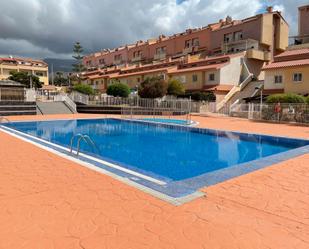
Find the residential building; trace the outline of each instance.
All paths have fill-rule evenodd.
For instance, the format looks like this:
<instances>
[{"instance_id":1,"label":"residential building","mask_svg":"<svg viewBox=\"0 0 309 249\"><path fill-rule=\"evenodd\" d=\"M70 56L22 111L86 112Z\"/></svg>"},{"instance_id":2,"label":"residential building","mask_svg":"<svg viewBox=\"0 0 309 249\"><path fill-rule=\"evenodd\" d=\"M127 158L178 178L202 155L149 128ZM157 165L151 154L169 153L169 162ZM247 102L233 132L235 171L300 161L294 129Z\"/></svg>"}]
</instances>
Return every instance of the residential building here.
<instances>
[{"instance_id":1,"label":"residential building","mask_svg":"<svg viewBox=\"0 0 309 249\"><path fill-rule=\"evenodd\" d=\"M274 61L268 65L264 66L263 69L265 73L264 94L281 93L295 93L299 94L308 95L309 93L309 24L308 20L309 16L309 5L305 6L299 7L299 31L298 35L293 37L295 40L295 44L288 47L286 51L274 57Z\"/></svg>"},{"instance_id":2,"label":"residential building","mask_svg":"<svg viewBox=\"0 0 309 249\"><path fill-rule=\"evenodd\" d=\"M265 77L264 90L266 94L277 93L295 93L299 94L308 95L309 93L309 42L306 48L297 49L293 48L293 46L283 53L275 57L274 62L264 67L265 73Z\"/></svg>"},{"instance_id":3,"label":"residential building","mask_svg":"<svg viewBox=\"0 0 309 249\"><path fill-rule=\"evenodd\" d=\"M273 11L271 7L265 13L241 20L234 20L228 16L225 20L221 20L217 23L210 24L204 27L192 29L188 29L184 32L169 36L161 35L157 38L144 41L137 41L135 44L127 45L111 50L104 50L84 57L84 64L87 68L102 67L117 65L125 66L126 63L146 63L163 60L170 57L175 58L191 54L204 53L208 55L237 52L249 50L254 50L250 56L254 59L270 60L275 55L285 50L288 45L288 25L279 11Z\"/></svg>"},{"instance_id":4,"label":"residential building","mask_svg":"<svg viewBox=\"0 0 309 249\"><path fill-rule=\"evenodd\" d=\"M22 72L26 72L29 74L38 76L40 80L44 85L48 85L49 84L48 77L48 64L41 60L28 59L22 58L15 58L11 57L9 58L0 58L0 80L8 79L11 71Z\"/></svg>"},{"instance_id":5,"label":"residential building","mask_svg":"<svg viewBox=\"0 0 309 249\"><path fill-rule=\"evenodd\" d=\"M161 35L156 39L150 39L146 41L139 41L134 44L108 51L106 50L84 57L84 64L90 70L83 74L84 79L97 90L105 92L108 85L116 79L127 84L132 88L136 88L146 77L159 76L165 79L176 78L182 82L187 92L198 91L211 91L215 93L217 101L222 106L226 103L231 103L242 97L249 97L238 94L252 82L264 79L263 66L277 55L285 50L288 45L288 32L289 28L281 13L268 8L266 12L243 20L234 20L230 17L213 24L197 29L189 29L184 32L170 36ZM246 94L251 96L253 87Z\"/></svg>"}]
</instances>

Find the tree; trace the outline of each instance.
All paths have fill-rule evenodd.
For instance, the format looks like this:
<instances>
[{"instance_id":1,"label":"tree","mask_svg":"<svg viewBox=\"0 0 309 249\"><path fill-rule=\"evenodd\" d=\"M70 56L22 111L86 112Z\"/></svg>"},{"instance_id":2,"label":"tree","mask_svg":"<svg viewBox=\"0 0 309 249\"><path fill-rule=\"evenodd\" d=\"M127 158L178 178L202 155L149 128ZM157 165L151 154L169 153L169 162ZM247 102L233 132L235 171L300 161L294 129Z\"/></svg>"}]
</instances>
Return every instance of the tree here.
<instances>
[{"instance_id":1,"label":"tree","mask_svg":"<svg viewBox=\"0 0 309 249\"><path fill-rule=\"evenodd\" d=\"M107 90L107 94L116 97L128 97L130 93L130 89L127 84L124 84L120 82L116 82L108 86Z\"/></svg>"},{"instance_id":2,"label":"tree","mask_svg":"<svg viewBox=\"0 0 309 249\"><path fill-rule=\"evenodd\" d=\"M140 97L145 98L159 98L165 96L167 92L167 83L160 77L154 77L150 78L146 78L140 85L138 89L138 93Z\"/></svg>"},{"instance_id":3,"label":"tree","mask_svg":"<svg viewBox=\"0 0 309 249\"><path fill-rule=\"evenodd\" d=\"M67 86L68 84L68 79L63 76L63 72L56 72L56 75L54 79L54 84L57 86Z\"/></svg>"},{"instance_id":4,"label":"tree","mask_svg":"<svg viewBox=\"0 0 309 249\"><path fill-rule=\"evenodd\" d=\"M168 95L179 96L179 95L183 95L185 93L185 89L183 85L179 80L175 79L170 79L168 82L168 86L167 91Z\"/></svg>"},{"instance_id":5,"label":"tree","mask_svg":"<svg viewBox=\"0 0 309 249\"><path fill-rule=\"evenodd\" d=\"M30 88L31 86L35 88L41 88L43 83L41 82L40 81L38 76L29 74L26 72L21 72L11 71L10 74L9 80L15 81L20 83L24 85L26 86L24 87Z\"/></svg>"},{"instance_id":6,"label":"tree","mask_svg":"<svg viewBox=\"0 0 309 249\"><path fill-rule=\"evenodd\" d=\"M75 86L74 84L73 90L87 95L94 95L95 92L93 88L90 86L86 84L76 84Z\"/></svg>"},{"instance_id":7,"label":"tree","mask_svg":"<svg viewBox=\"0 0 309 249\"><path fill-rule=\"evenodd\" d=\"M73 71L78 73L79 74L86 69L84 68L83 63L83 58L82 54L84 50L83 49L83 48L79 42L76 42L74 45L73 49L73 53L72 57L76 60L76 63L74 64L72 64L73 68ZM79 83L81 83L81 81L80 76L78 77Z\"/></svg>"}]
</instances>

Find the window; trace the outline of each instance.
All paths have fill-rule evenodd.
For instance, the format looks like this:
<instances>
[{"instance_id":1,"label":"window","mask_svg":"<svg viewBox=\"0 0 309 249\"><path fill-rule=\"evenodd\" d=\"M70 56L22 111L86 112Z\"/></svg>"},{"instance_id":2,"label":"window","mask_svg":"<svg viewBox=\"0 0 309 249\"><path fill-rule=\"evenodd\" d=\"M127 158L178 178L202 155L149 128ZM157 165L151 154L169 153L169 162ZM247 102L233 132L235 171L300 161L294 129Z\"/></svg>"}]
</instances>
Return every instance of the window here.
<instances>
[{"instance_id":1,"label":"window","mask_svg":"<svg viewBox=\"0 0 309 249\"><path fill-rule=\"evenodd\" d=\"M199 39L198 38L194 38L193 40L192 38L192 44L194 47L198 47L199 45Z\"/></svg>"},{"instance_id":2,"label":"window","mask_svg":"<svg viewBox=\"0 0 309 249\"><path fill-rule=\"evenodd\" d=\"M115 55L114 58L114 60L119 61L123 58L122 57L120 53L119 55Z\"/></svg>"},{"instance_id":3,"label":"window","mask_svg":"<svg viewBox=\"0 0 309 249\"><path fill-rule=\"evenodd\" d=\"M99 59L99 64L105 64L105 60L103 59Z\"/></svg>"},{"instance_id":4,"label":"window","mask_svg":"<svg viewBox=\"0 0 309 249\"><path fill-rule=\"evenodd\" d=\"M137 81L139 84L140 82L140 78L138 76Z\"/></svg>"},{"instance_id":5,"label":"window","mask_svg":"<svg viewBox=\"0 0 309 249\"><path fill-rule=\"evenodd\" d=\"M282 75L276 75L274 78L274 83L277 84L283 83L282 82Z\"/></svg>"},{"instance_id":6,"label":"window","mask_svg":"<svg viewBox=\"0 0 309 249\"><path fill-rule=\"evenodd\" d=\"M193 82L197 82L198 78L198 76L196 75L192 75L192 80Z\"/></svg>"},{"instance_id":7,"label":"window","mask_svg":"<svg viewBox=\"0 0 309 249\"><path fill-rule=\"evenodd\" d=\"M193 38L195 39L187 40L185 42L185 48L196 47L200 46L199 45L199 39L197 38Z\"/></svg>"},{"instance_id":8,"label":"window","mask_svg":"<svg viewBox=\"0 0 309 249\"><path fill-rule=\"evenodd\" d=\"M165 80L165 74L162 73L157 75L158 77L159 78L163 80Z\"/></svg>"},{"instance_id":9,"label":"window","mask_svg":"<svg viewBox=\"0 0 309 249\"><path fill-rule=\"evenodd\" d=\"M42 72L35 72L36 77L37 76L42 76L40 77L44 76L44 73Z\"/></svg>"},{"instance_id":10,"label":"window","mask_svg":"<svg viewBox=\"0 0 309 249\"><path fill-rule=\"evenodd\" d=\"M231 33L227 33L229 34L224 34L224 42L227 43L231 42L232 40L233 34Z\"/></svg>"},{"instance_id":11,"label":"window","mask_svg":"<svg viewBox=\"0 0 309 249\"><path fill-rule=\"evenodd\" d=\"M190 48L191 46L191 40L186 40L185 43L185 48Z\"/></svg>"},{"instance_id":12,"label":"window","mask_svg":"<svg viewBox=\"0 0 309 249\"><path fill-rule=\"evenodd\" d=\"M215 75L216 74L213 73L209 74L209 78L208 76L209 81L214 81L215 79Z\"/></svg>"},{"instance_id":13,"label":"window","mask_svg":"<svg viewBox=\"0 0 309 249\"><path fill-rule=\"evenodd\" d=\"M135 58L140 57L142 53L141 53L140 49L139 51L135 51L133 54L134 59Z\"/></svg>"},{"instance_id":14,"label":"window","mask_svg":"<svg viewBox=\"0 0 309 249\"><path fill-rule=\"evenodd\" d=\"M293 81L296 82L301 82L302 80L302 73L294 73L293 76Z\"/></svg>"},{"instance_id":15,"label":"window","mask_svg":"<svg viewBox=\"0 0 309 249\"><path fill-rule=\"evenodd\" d=\"M243 35L242 31L236 31L238 32L234 32L234 39L235 41L242 40L243 36Z\"/></svg>"},{"instance_id":16,"label":"window","mask_svg":"<svg viewBox=\"0 0 309 249\"><path fill-rule=\"evenodd\" d=\"M165 54L166 52L166 47L158 47L160 48L156 48L156 54Z\"/></svg>"}]
</instances>

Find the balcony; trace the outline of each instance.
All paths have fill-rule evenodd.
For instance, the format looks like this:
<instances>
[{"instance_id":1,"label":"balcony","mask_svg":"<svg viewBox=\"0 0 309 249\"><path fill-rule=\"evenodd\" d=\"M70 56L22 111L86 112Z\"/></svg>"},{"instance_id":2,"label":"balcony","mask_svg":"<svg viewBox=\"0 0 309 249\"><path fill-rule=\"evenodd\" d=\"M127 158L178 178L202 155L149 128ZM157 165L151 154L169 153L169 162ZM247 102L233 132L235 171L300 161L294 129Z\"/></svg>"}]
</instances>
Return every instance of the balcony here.
<instances>
[{"instance_id":1,"label":"balcony","mask_svg":"<svg viewBox=\"0 0 309 249\"><path fill-rule=\"evenodd\" d=\"M222 45L222 52L225 53L233 53L237 52L246 51L249 49L259 49L259 43L257 40L249 39L244 39L242 40L232 40L228 42L223 42Z\"/></svg>"},{"instance_id":2,"label":"balcony","mask_svg":"<svg viewBox=\"0 0 309 249\"><path fill-rule=\"evenodd\" d=\"M192 46L188 47L185 47L183 50L183 55L184 55L198 51L199 47L197 46Z\"/></svg>"},{"instance_id":3,"label":"balcony","mask_svg":"<svg viewBox=\"0 0 309 249\"><path fill-rule=\"evenodd\" d=\"M166 53L159 53L154 55L154 60L161 60L166 58Z\"/></svg>"},{"instance_id":4,"label":"balcony","mask_svg":"<svg viewBox=\"0 0 309 249\"><path fill-rule=\"evenodd\" d=\"M271 59L271 57L270 52L258 50L256 49L248 49L246 53L246 57L250 59L254 59L264 61L270 61Z\"/></svg>"},{"instance_id":5,"label":"balcony","mask_svg":"<svg viewBox=\"0 0 309 249\"><path fill-rule=\"evenodd\" d=\"M140 55L141 56L136 56L131 59L132 62L138 62L142 60L142 56Z\"/></svg>"},{"instance_id":6,"label":"balcony","mask_svg":"<svg viewBox=\"0 0 309 249\"><path fill-rule=\"evenodd\" d=\"M119 65L124 63L125 62L121 59L115 59L114 62L115 65Z\"/></svg>"}]
</instances>

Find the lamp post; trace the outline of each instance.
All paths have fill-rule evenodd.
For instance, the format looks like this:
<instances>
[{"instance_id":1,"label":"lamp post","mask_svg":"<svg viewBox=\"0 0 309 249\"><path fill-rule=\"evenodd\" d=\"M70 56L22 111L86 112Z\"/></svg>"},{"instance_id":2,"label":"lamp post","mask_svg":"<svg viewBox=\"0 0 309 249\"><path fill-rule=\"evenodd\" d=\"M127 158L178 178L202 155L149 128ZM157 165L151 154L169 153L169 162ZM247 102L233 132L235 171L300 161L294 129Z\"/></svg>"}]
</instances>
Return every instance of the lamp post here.
<instances>
[{"instance_id":1,"label":"lamp post","mask_svg":"<svg viewBox=\"0 0 309 249\"><path fill-rule=\"evenodd\" d=\"M257 90L260 90L260 118L262 113L263 99L263 85L262 85L259 87L254 88Z\"/></svg>"}]
</instances>

